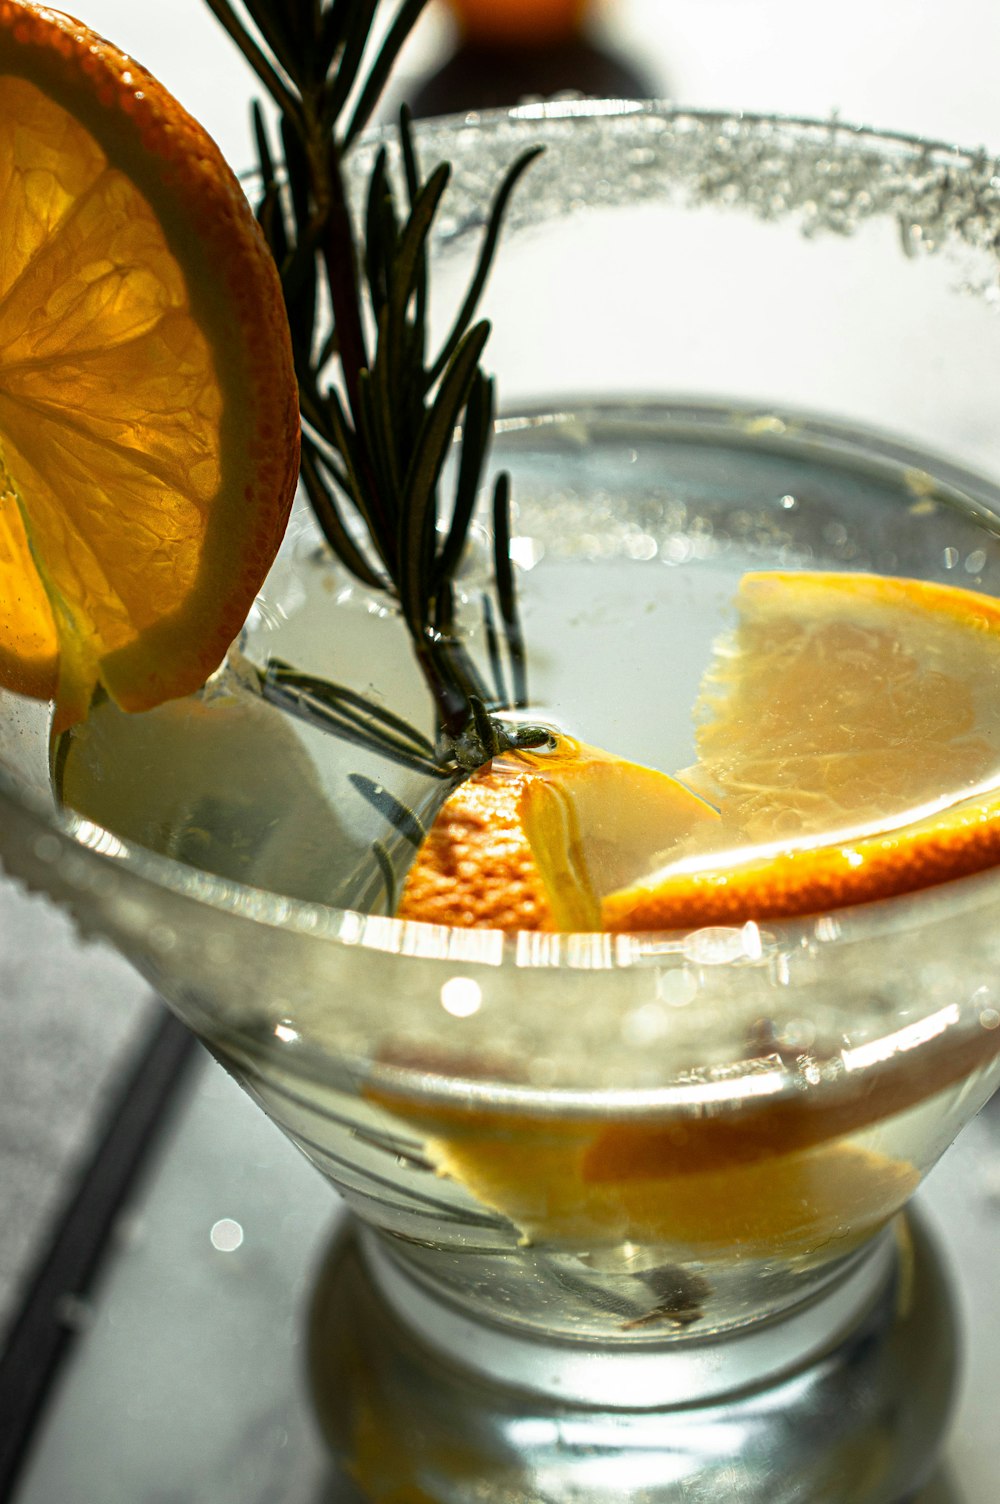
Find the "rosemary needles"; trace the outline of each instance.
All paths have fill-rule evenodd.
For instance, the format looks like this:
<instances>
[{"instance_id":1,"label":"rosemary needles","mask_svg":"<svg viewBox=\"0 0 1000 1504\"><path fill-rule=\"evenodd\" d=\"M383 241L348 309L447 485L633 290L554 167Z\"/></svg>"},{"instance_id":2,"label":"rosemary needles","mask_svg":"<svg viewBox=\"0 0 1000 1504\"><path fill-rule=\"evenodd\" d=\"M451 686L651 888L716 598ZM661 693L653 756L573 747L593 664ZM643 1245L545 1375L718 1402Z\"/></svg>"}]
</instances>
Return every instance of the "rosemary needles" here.
<instances>
[{"instance_id":1,"label":"rosemary needles","mask_svg":"<svg viewBox=\"0 0 1000 1504\"><path fill-rule=\"evenodd\" d=\"M343 160L367 122L425 0L402 0L374 46L379 0L207 0L279 108L280 163L258 108L254 117L262 187L258 217L279 268L293 340L303 422L302 482L322 531L343 565L361 584L390 598L406 624L417 664L434 701L438 745L414 746L391 716L366 712L343 686L319 685L284 665L271 666L266 692L295 700L298 713L320 714L330 729L353 740L374 733L400 757L454 765L453 748L462 743L462 767L484 760L506 732L490 730L475 706L497 713L526 704L525 662L509 555L509 484L501 475L494 491L494 606L483 601L492 683L485 682L456 627L456 580L484 476L494 417L495 389L481 362L490 324L477 316L509 198L538 149L522 153L499 183L485 219L478 258L454 321L436 350L429 346L430 240L450 175L448 163L423 172L406 110L399 120L400 183L394 183L385 147L378 152L368 179L361 236L348 208ZM448 496L443 495L447 460L458 451ZM506 641L510 683L501 668L500 632ZM332 310L332 330L324 328L323 309Z\"/></svg>"}]
</instances>

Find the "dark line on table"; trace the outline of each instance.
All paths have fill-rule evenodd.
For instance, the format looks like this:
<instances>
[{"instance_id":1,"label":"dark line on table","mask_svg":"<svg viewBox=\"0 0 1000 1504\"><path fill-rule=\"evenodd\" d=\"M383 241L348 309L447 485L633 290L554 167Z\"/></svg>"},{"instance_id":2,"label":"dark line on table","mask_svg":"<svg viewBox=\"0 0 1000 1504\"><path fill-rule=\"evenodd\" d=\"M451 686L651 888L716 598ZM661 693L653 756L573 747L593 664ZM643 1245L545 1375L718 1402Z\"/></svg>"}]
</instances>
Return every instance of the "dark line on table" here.
<instances>
[{"instance_id":1,"label":"dark line on table","mask_svg":"<svg viewBox=\"0 0 1000 1504\"><path fill-rule=\"evenodd\" d=\"M172 1015L164 1011L139 1045L124 1085L110 1106L90 1161L81 1172L74 1195L66 1207L24 1299L0 1362L0 1500L10 1499L61 1364L76 1334L68 1315L74 1301L87 1296L124 1203L166 1122L166 1111L198 1049L194 1035Z\"/></svg>"}]
</instances>

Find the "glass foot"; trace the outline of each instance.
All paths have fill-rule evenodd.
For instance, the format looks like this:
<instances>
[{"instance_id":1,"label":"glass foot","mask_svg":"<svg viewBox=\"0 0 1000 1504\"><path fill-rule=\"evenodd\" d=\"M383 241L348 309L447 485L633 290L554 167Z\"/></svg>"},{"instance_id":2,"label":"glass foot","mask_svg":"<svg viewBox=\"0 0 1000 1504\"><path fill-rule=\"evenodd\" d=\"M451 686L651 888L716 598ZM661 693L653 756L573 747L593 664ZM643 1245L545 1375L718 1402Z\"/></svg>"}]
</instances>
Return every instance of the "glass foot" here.
<instances>
[{"instance_id":1,"label":"glass foot","mask_svg":"<svg viewBox=\"0 0 1000 1504\"><path fill-rule=\"evenodd\" d=\"M337 1237L316 1286L310 1329L310 1377L319 1418L339 1464L370 1503L467 1504L471 1497L483 1504L680 1504L894 1504L913 1497L932 1470L953 1398L958 1360L954 1306L937 1251L919 1219L909 1214L831 1290L807 1306L739 1334L631 1351L588 1351L473 1325L425 1288L414 1285L380 1249L373 1255L352 1227Z\"/></svg>"}]
</instances>

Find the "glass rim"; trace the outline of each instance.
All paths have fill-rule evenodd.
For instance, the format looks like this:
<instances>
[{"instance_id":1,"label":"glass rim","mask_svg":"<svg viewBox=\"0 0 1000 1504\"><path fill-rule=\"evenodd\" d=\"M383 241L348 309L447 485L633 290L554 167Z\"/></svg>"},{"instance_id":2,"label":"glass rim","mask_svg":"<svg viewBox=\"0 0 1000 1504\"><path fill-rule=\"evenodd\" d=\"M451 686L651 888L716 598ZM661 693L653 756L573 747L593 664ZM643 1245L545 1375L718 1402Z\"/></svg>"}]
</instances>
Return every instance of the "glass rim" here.
<instances>
[{"instance_id":1,"label":"glass rim","mask_svg":"<svg viewBox=\"0 0 1000 1504\"><path fill-rule=\"evenodd\" d=\"M788 128L833 139L844 138L912 149L922 154L932 152L978 164L1000 159L984 145L965 147L951 140L844 119L836 112L824 117L790 113L689 105L660 98L635 100L616 98L594 99L587 98L532 102L506 108L484 109L414 120L413 127L421 136L446 135L504 123L543 125L577 121L595 121L632 117L695 122L708 125ZM368 129L358 139L357 148L372 147L397 137L395 127L387 123Z\"/></svg>"},{"instance_id":2,"label":"glass rim","mask_svg":"<svg viewBox=\"0 0 1000 1504\"><path fill-rule=\"evenodd\" d=\"M567 968L609 971L655 961L658 956L683 949L685 938L712 928L739 930L745 925L696 927L631 934L540 932L527 931L506 935L497 930L476 930L380 916L288 896L194 868L181 861L126 840L68 810L52 806L0 763L0 803L16 807L36 829L35 839L54 834L76 850L160 888L224 914L339 943L403 956L534 969ZM849 123L840 119L676 105L656 100L566 100L440 117L415 123L420 138L453 137L511 123L519 132L629 118L802 133L805 137L865 143L876 156L880 147L924 158L931 154L982 172L995 160L984 147L969 148L908 133ZM993 866L931 886L811 914L760 920L758 925L787 939L814 931L818 922L833 916L842 928L849 922L869 936L897 923L904 909L918 904L921 913L950 902L953 895L1000 879L1000 866ZM381 126L359 138L357 151L374 150L396 135L392 126Z\"/></svg>"}]
</instances>

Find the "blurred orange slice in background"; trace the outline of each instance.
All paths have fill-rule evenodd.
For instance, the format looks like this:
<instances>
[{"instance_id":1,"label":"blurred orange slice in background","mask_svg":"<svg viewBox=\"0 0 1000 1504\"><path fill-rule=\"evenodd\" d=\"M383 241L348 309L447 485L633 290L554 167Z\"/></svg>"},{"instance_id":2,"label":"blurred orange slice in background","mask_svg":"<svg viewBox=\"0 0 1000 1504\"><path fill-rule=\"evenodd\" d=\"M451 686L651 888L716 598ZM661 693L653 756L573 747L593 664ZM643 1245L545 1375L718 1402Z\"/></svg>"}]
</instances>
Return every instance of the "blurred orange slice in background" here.
<instances>
[{"instance_id":1,"label":"blurred orange slice in background","mask_svg":"<svg viewBox=\"0 0 1000 1504\"><path fill-rule=\"evenodd\" d=\"M126 710L140 710L195 690L221 660L243 622L283 535L298 467L298 404L288 332L277 274L241 189L210 138L147 72L78 22L39 7L2 0L0 11L0 643L0 685L39 698L56 698L56 730L83 718L98 683Z\"/></svg>"}]
</instances>

